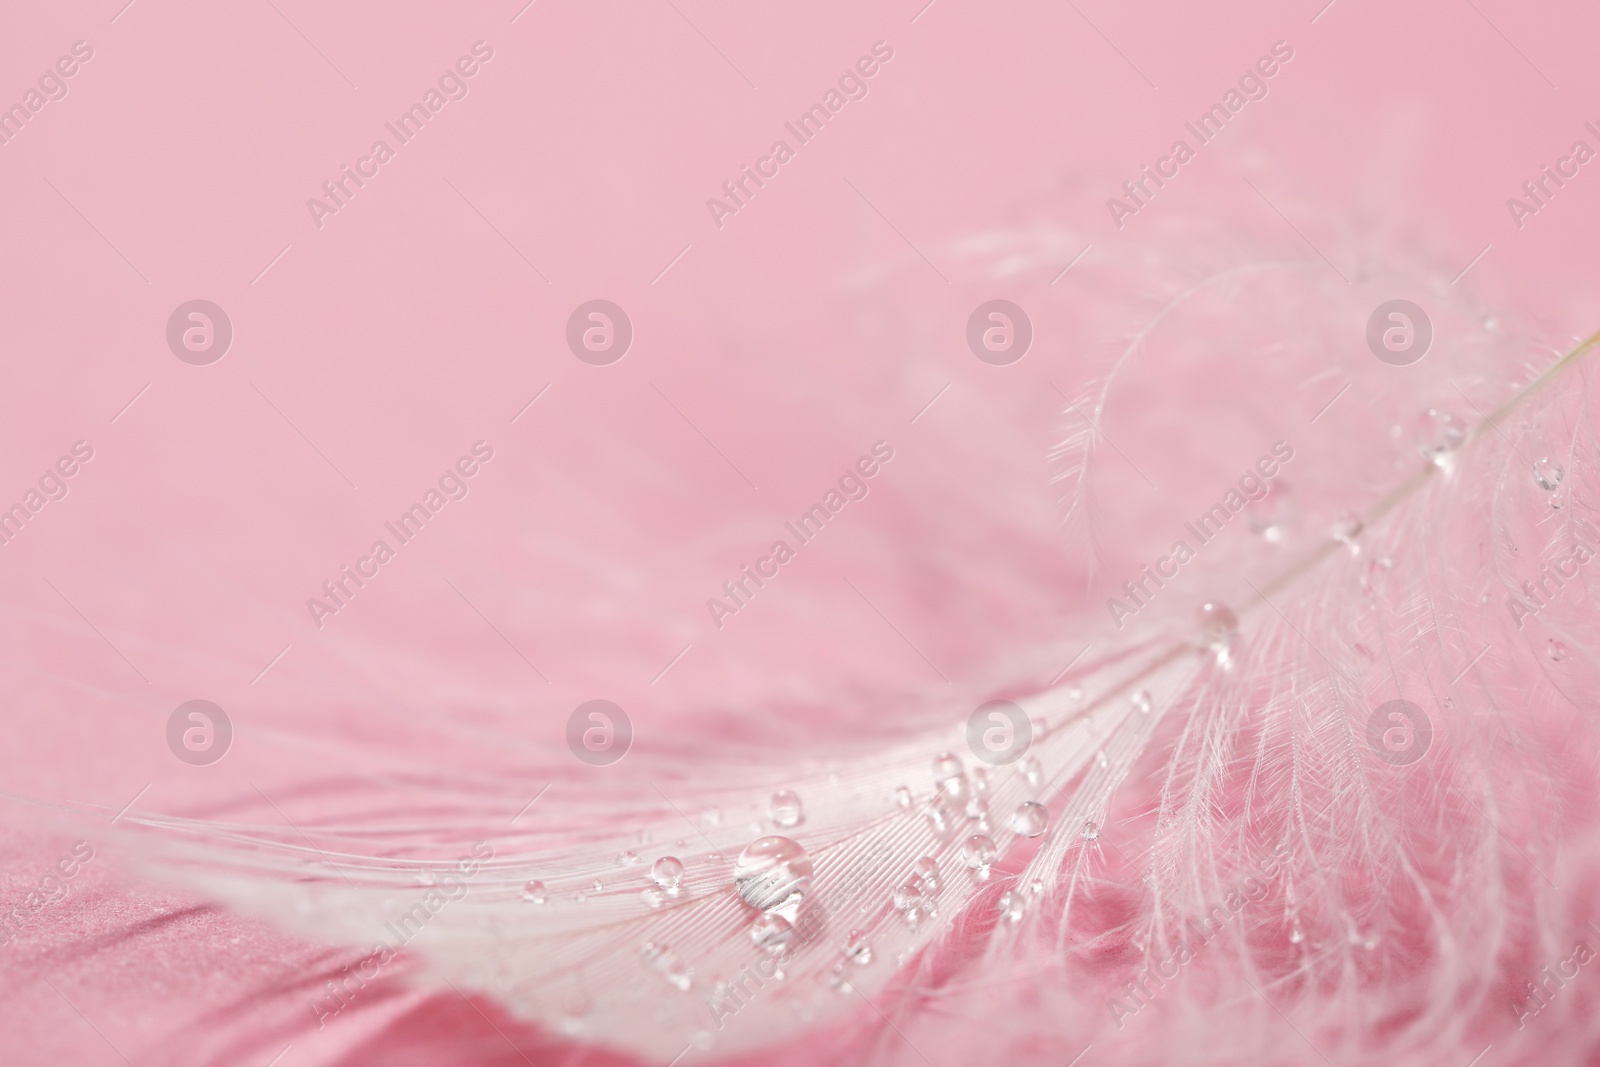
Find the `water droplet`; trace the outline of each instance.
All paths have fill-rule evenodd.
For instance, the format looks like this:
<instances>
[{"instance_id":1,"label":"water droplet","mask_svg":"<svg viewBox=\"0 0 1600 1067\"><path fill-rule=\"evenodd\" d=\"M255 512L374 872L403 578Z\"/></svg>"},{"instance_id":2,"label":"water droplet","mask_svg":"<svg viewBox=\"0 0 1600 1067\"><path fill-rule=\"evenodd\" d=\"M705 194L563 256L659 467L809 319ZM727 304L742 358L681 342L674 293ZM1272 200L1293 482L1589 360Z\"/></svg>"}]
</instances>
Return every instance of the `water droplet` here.
<instances>
[{"instance_id":1,"label":"water droplet","mask_svg":"<svg viewBox=\"0 0 1600 1067\"><path fill-rule=\"evenodd\" d=\"M789 920L780 915L768 913L757 918L750 928L750 937L753 943L764 952L775 955L781 953L793 932L793 927Z\"/></svg>"},{"instance_id":2,"label":"water droplet","mask_svg":"<svg viewBox=\"0 0 1600 1067\"><path fill-rule=\"evenodd\" d=\"M1284 540L1297 514L1297 509L1293 494L1286 482L1281 480L1269 484L1267 495L1246 504L1247 520L1251 529L1265 540L1275 543Z\"/></svg>"},{"instance_id":3,"label":"water droplet","mask_svg":"<svg viewBox=\"0 0 1600 1067\"><path fill-rule=\"evenodd\" d=\"M1131 698L1131 703L1138 712L1142 714L1147 714L1153 709L1153 700L1148 690L1141 689L1133 694Z\"/></svg>"},{"instance_id":4,"label":"water droplet","mask_svg":"<svg viewBox=\"0 0 1600 1067\"><path fill-rule=\"evenodd\" d=\"M1024 912L1025 901L1022 895L1012 890L1008 890L1001 894L998 903L999 916L1002 921L1013 924L1021 920Z\"/></svg>"},{"instance_id":5,"label":"water droplet","mask_svg":"<svg viewBox=\"0 0 1600 1067\"><path fill-rule=\"evenodd\" d=\"M1562 494L1556 493L1552 493L1549 502L1552 509L1561 509L1564 505L1564 500Z\"/></svg>"},{"instance_id":6,"label":"water droplet","mask_svg":"<svg viewBox=\"0 0 1600 1067\"><path fill-rule=\"evenodd\" d=\"M1548 491L1554 491L1560 484L1564 475L1564 467L1547 457L1542 457L1533 464L1533 472L1536 483L1542 488Z\"/></svg>"},{"instance_id":7,"label":"water droplet","mask_svg":"<svg viewBox=\"0 0 1600 1067\"><path fill-rule=\"evenodd\" d=\"M893 906L902 914L908 923L914 924L919 920L924 903L923 891L917 883L906 883L897 888L892 895Z\"/></svg>"},{"instance_id":8,"label":"water droplet","mask_svg":"<svg viewBox=\"0 0 1600 1067\"><path fill-rule=\"evenodd\" d=\"M933 762L933 777L936 784L941 784L948 780L961 776L964 772L964 767L961 760L956 755L947 752L936 756Z\"/></svg>"},{"instance_id":9,"label":"water droplet","mask_svg":"<svg viewBox=\"0 0 1600 1067\"><path fill-rule=\"evenodd\" d=\"M1212 653L1220 663L1226 664L1230 657L1230 651L1238 636L1239 624L1235 613L1224 604L1212 600L1200 605L1196 612L1196 622L1201 646ZM1147 707L1141 707L1140 711L1149 711ZM1148 702L1148 693L1144 694Z\"/></svg>"},{"instance_id":10,"label":"water droplet","mask_svg":"<svg viewBox=\"0 0 1600 1067\"><path fill-rule=\"evenodd\" d=\"M898 807L902 809L910 809L913 799L910 789L903 785L898 787L895 792L895 801Z\"/></svg>"},{"instance_id":11,"label":"water droplet","mask_svg":"<svg viewBox=\"0 0 1600 1067\"><path fill-rule=\"evenodd\" d=\"M781 790L772 795L769 806L769 815L773 823L780 828L791 829L801 824L805 819L801 800L795 792L788 790Z\"/></svg>"},{"instance_id":12,"label":"water droplet","mask_svg":"<svg viewBox=\"0 0 1600 1067\"><path fill-rule=\"evenodd\" d=\"M1300 927L1296 924L1292 928L1289 935L1289 940L1291 943L1298 944L1304 940L1304 934Z\"/></svg>"},{"instance_id":13,"label":"water droplet","mask_svg":"<svg viewBox=\"0 0 1600 1067\"><path fill-rule=\"evenodd\" d=\"M1356 540L1364 529L1364 522L1353 512L1346 510L1338 515L1331 526L1330 533L1333 539L1343 544L1353 552L1360 552Z\"/></svg>"},{"instance_id":14,"label":"water droplet","mask_svg":"<svg viewBox=\"0 0 1600 1067\"><path fill-rule=\"evenodd\" d=\"M971 777L972 789L974 794L980 794L987 793L989 788L989 773L987 768L981 767L975 767ZM1037 732L1033 736L1038 737Z\"/></svg>"},{"instance_id":15,"label":"water droplet","mask_svg":"<svg viewBox=\"0 0 1600 1067\"><path fill-rule=\"evenodd\" d=\"M1035 788L1039 786L1043 778L1043 768L1041 763L1035 756L1029 755L1021 763L1020 768L1029 786Z\"/></svg>"},{"instance_id":16,"label":"water droplet","mask_svg":"<svg viewBox=\"0 0 1600 1067\"><path fill-rule=\"evenodd\" d=\"M1042 805L1033 801L1026 801L1021 804L1012 815L1010 821L1011 829L1018 834L1030 838L1037 837L1044 833L1049 823L1049 811Z\"/></svg>"},{"instance_id":17,"label":"water droplet","mask_svg":"<svg viewBox=\"0 0 1600 1067\"><path fill-rule=\"evenodd\" d=\"M803 848L791 839L779 836L767 836L754 841L744 849L735 865L734 878L736 889L745 903L764 912L780 909L796 909L808 891L813 877L813 863Z\"/></svg>"},{"instance_id":18,"label":"water droplet","mask_svg":"<svg viewBox=\"0 0 1600 1067\"><path fill-rule=\"evenodd\" d=\"M702 813L700 817L702 824L706 826L714 826L719 825L722 821L722 814L719 808L711 808Z\"/></svg>"},{"instance_id":19,"label":"water droplet","mask_svg":"<svg viewBox=\"0 0 1600 1067\"><path fill-rule=\"evenodd\" d=\"M535 880L527 883L523 888L522 893L523 899L535 904L545 904L548 900L548 892L543 882Z\"/></svg>"},{"instance_id":20,"label":"water droplet","mask_svg":"<svg viewBox=\"0 0 1600 1067\"><path fill-rule=\"evenodd\" d=\"M657 887L651 886L641 891L641 896L647 906L653 909L662 907L666 900L668 895L667 891Z\"/></svg>"},{"instance_id":21,"label":"water droplet","mask_svg":"<svg viewBox=\"0 0 1600 1067\"><path fill-rule=\"evenodd\" d=\"M579 903L583 903L587 901L587 896L583 891L578 891L574 897L575 902Z\"/></svg>"},{"instance_id":22,"label":"water droplet","mask_svg":"<svg viewBox=\"0 0 1600 1067\"><path fill-rule=\"evenodd\" d=\"M1087 839L1091 841L1097 840L1100 835L1099 829L1093 821L1086 821L1084 825L1083 836Z\"/></svg>"},{"instance_id":23,"label":"water droplet","mask_svg":"<svg viewBox=\"0 0 1600 1067\"><path fill-rule=\"evenodd\" d=\"M992 866L998 857L998 850L993 840L987 836L979 834L970 836L963 844L962 853L963 860L971 870L986 870Z\"/></svg>"},{"instance_id":24,"label":"water droplet","mask_svg":"<svg viewBox=\"0 0 1600 1067\"><path fill-rule=\"evenodd\" d=\"M1085 691L1080 687L1076 686L1072 686L1065 691L1064 695L1069 704L1073 706L1077 706L1082 704L1085 698Z\"/></svg>"},{"instance_id":25,"label":"water droplet","mask_svg":"<svg viewBox=\"0 0 1600 1067\"><path fill-rule=\"evenodd\" d=\"M847 959L858 966L867 966L872 962L873 956L872 946L864 932L859 930L854 930L849 933L843 950Z\"/></svg>"},{"instance_id":26,"label":"water droplet","mask_svg":"<svg viewBox=\"0 0 1600 1067\"><path fill-rule=\"evenodd\" d=\"M1444 409L1430 408L1418 419L1416 435L1417 447L1423 457L1437 464L1445 463L1452 452L1460 447L1466 438L1466 428L1454 414Z\"/></svg>"},{"instance_id":27,"label":"water droplet","mask_svg":"<svg viewBox=\"0 0 1600 1067\"><path fill-rule=\"evenodd\" d=\"M1096 752L1096 762L1098 767L1105 768L1109 766L1109 760L1103 749Z\"/></svg>"},{"instance_id":28,"label":"water droplet","mask_svg":"<svg viewBox=\"0 0 1600 1067\"><path fill-rule=\"evenodd\" d=\"M638 854L631 850L626 850L618 854L618 861L621 866L630 866L637 865L640 861Z\"/></svg>"},{"instance_id":29,"label":"water droplet","mask_svg":"<svg viewBox=\"0 0 1600 1067\"><path fill-rule=\"evenodd\" d=\"M1555 662L1559 662L1565 659L1567 654L1567 648L1564 643L1559 640L1553 638L1549 640L1548 650L1548 654L1551 660Z\"/></svg>"},{"instance_id":30,"label":"water droplet","mask_svg":"<svg viewBox=\"0 0 1600 1067\"><path fill-rule=\"evenodd\" d=\"M668 890L675 890L680 886L684 871L684 866L680 860L672 856L663 856L655 861L651 869L652 878L659 887Z\"/></svg>"},{"instance_id":31,"label":"water droplet","mask_svg":"<svg viewBox=\"0 0 1600 1067\"><path fill-rule=\"evenodd\" d=\"M925 856L917 861L913 868L913 873L930 891L938 892L940 877L938 862L932 856Z\"/></svg>"},{"instance_id":32,"label":"water droplet","mask_svg":"<svg viewBox=\"0 0 1600 1067\"><path fill-rule=\"evenodd\" d=\"M974 795L968 802L965 808L965 814L969 819L979 821L987 820L990 814L988 802L985 798Z\"/></svg>"}]
</instances>

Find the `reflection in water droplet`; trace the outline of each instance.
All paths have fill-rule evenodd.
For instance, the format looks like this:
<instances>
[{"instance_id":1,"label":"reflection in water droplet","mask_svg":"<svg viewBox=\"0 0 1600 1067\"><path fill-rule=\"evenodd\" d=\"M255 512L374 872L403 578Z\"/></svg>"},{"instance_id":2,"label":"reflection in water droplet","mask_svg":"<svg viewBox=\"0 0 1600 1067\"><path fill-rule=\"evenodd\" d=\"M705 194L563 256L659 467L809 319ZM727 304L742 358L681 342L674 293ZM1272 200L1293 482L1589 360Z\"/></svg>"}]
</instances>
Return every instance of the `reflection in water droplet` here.
<instances>
[{"instance_id":1,"label":"reflection in water droplet","mask_svg":"<svg viewBox=\"0 0 1600 1067\"><path fill-rule=\"evenodd\" d=\"M1049 823L1049 811L1042 805L1032 800L1021 803L1011 817L1010 824L1013 831L1022 836L1033 838L1043 834Z\"/></svg>"},{"instance_id":2,"label":"reflection in water droplet","mask_svg":"<svg viewBox=\"0 0 1600 1067\"><path fill-rule=\"evenodd\" d=\"M962 851L963 860L970 869L977 870L985 870L992 866L998 855L998 850L993 840L987 836L979 834L971 836L965 841Z\"/></svg>"},{"instance_id":3,"label":"reflection in water droplet","mask_svg":"<svg viewBox=\"0 0 1600 1067\"><path fill-rule=\"evenodd\" d=\"M737 860L734 871L734 879L737 892L745 903L764 912L785 908L796 908L809 890L813 874L812 861L803 848L791 839L779 836L766 836L758 839L746 847Z\"/></svg>"},{"instance_id":4,"label":"reflection in water droplet","mask_svg":"<svg viewBox=\"0 0 1600 1067\"><path fill-rule=\"evenodd\" d=\"M1564 643L1559 640L1553 638L1549 640L1548 652L1549 656L1552 661L1559 662L1565 659L1567 654L1567 648Z\"/></svg>"},{"instance_id":5,"label":"reflection in water droplet","mask_svg":"<svg viewBox=\"0 0 1600 1067\"><path fill-rule=\"evenodd\" d=\"M1019 921L1023 917L1025 901L1022 895L1012 890L1006 890L1000 897L998 903L999 916L1002 921L1013 924Z\"/></svg>"},{"instance_id":6,"label":"reflection in water droplet","mask_svg":"<svg viewBox=\"0 0 1600 1067\"><path fill-rule=\"evenodd\" d=\"M793 925L781 915L768 913L760 916L750 927L750 936L753 943L762 950L773 955L782 952L793 931Z\"/></svg>"},{"instance_id":7,"label":"reflection in water droplet","mask_svg":"<svg viewBox=\"0 0 1600 1067\"><path fill-rule=\"evenodd\" d=\"M535 904L545 904L548 900L548 895L544 882L535 880L527 883L522 890L522 895L525 900Z\"/></svg>"},{"instance_id":8,"label":"reflection in water droplet","mask_svg":"<svg viewBox=\"0 0 1600 1067\"><path fill-rule=\"evenodd\" d=\"M684 866L680 860L672 856L663 856L655 861L652 867L652 878L660 888L671 890L678 888L681 882L684 871Z\"/></svg>"},{"instance_id":9,"label":"reflection in water droplet","mask_svg":"<svg viewBox=\"0 0 1600 1067\"><path fill-rule=\"evenodd\" d=\"M773 823L780 828L789 829L800 825L805 819L801 800L795 792L788 790L781 790L772 795L769 806L769 815Z\"/></svg>"},{"instance_id":10,"label":"reflection in water droplet","mask_svg":"<svg viewBox=\"0 0 1600 1067\"><path fill-rule=\"evenodd\" d=\"M1548 491L1554 491L1560 484L1564 475L1564 469L1560 464L1547 457L1542 457L1533 464L1533 472L1536 483L1542 488Z\"/></svg>"}]
</instances>

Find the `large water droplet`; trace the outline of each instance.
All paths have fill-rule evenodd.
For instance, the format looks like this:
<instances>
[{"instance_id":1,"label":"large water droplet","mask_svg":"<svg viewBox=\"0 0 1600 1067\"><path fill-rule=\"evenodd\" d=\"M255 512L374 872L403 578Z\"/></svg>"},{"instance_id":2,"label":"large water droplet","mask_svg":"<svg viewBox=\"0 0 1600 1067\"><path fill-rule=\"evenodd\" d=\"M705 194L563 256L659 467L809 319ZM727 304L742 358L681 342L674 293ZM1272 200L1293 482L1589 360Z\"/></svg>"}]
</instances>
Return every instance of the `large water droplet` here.
<instances>
[{"instance_id":1,"label":"large water droplet","mask_svg":"<svg viewBox=\"0 0 1600 1067\"><path fill-rule=\"evenodd\" d=\"M1443 463L1447 457L1462 445L1466 437L1466 428L1455 415L1445 409L1429 408L1418 420L1416 440L1419 452L1427 459L1435 463Z\"/></svg>"},{"instance_id":2,"label":"large water droplet","mask_svg":"<svg viewBox=\"0 0 1600 1067\"><path fill-rule=\"evenodd\" d=\"M1227 605L1212 601L1204 602L1197 610L1196 619L1199 640L1202 646L1214 655L1220 663L1227 664L1231 650L1238 636L1239 624L1235 614Z\"/></svg>"},{"instance_id":3,"label":"large water droplet","mask_svg":"<svg viewBox=\"0 0 1600 1067\"><path fill-rule=\"evenodd\" d=\"M1548 491L1554 491L1560 484L1564 475L1564 469L1560 464L1547 457L1542 457L1533 464L1533 472L1536 483L1542 488Z\"/></svg>"},{"instance_id":4,"label":"large water droplet","mask_svg":"<svg viewBox=\"0 0 1600 1067\"><path fill-rule=\"evenodd\" d=\"M764 952L775 955L783 951L793 931L793 925L781 915L768 913L757 918L750 928L750 936L753 943Z\"/></svg>"},{"instance_id":5,"label":"large water droplet","mask_svg":"<svg viewBox=\"0 0 1600 1067\"><path fill-rule=\"evenodd\" d=\"M998 903L999 916L1002 921L1013 924L1021 920L1023 916L1025 904L1025 899L1022 894L1012 890L1008 890L1001 894Z\"/></svg>"},{"instance_id":6,"label":"large water droplet","mask_svg":"<svg viewBox=\"0 0 1600 1067\"><path fill-rule=\"evenodd\" d=\"M993 840L984 834L969 836L963 845L962 856L967 866L974 870L986 870L991 867L998 857L998 850Z\"/></svg>"},{"instance_id":7,"label":"large water droplet","mask_svg":"<svg viewBox=\"0 0 1600 1067\"><path fill-rule=\"evenodd\" d=\"M772 795L769 806L769 815L773 823L780 828L791 829L801 824L804 820L803 806L799 797L795 792L788 790L781 790Z\"/></svg>"},{"instance_id":8,"label":"large water droplet","mask_svg":"<svg viewBox=\"0 0 1600 1067\"><path fill-rule=\"evenodd\" d=\"M1347 510L1340 513L1335 519L1330 530L1330 535L1337 541L1343 544L1353 552L1359 552L1359 547L1356 540L1364 529L1364 522L1353 512Z\"/></svg>"},{"instance_id":9,"label":"large water droplet","mask_svg":"<svg viewBox=\"0 0 1600 1067\"><path fill-rule=\"evenodd\" d=\"M655 861L652 867L652 878L659 887L666 890L675 890L680 886L684 871L684 866L680 860L672 856L663 856Z\"/></svg>"},{"instance_id":10,"label":"large water droplet","mask_svg":"<svg viewBox=\"0 0 1600 1067\"><path fill-rule=\"evenodd\" d=\"M1246 504L1247 520L1251 529L1266 540L1276 543L1285 539L1297 513L1297 509L1292 492L1286 482L1280 480L1269 484L1267 495Z\"/></svg>"},{"instance_id":11,"label":"large water droplet","mask_svg":"<svg viewBox=\"0 0 1600 1067\"><path fill-rule=\"evenodd\" d=\"M535 904L545 904L548 900L548 893L543 881L530 881L523 887L522 895L525 900Z\"/></svg>"},{"instance_id":12,"label":"large water droplet","mask_svg":"<svg viewBox=\"0 0 1600 1067\"><path fill-rule=\"evenodd\" d=\"M1010 825L1013 831L1022 836L1031 838L1039 836L1045 832L1049 822L1049 811L1042 805L1033 801L1024 801L1011 816Z\"/></svg>"},{"instance_id":13,"label":"large water droplet","mask_svg":"<svg viewBox=\"0 0 1600 1067\"><path fill-rule=\"evenodd\" d=\"M744 903L765 912L781 909L796 909L810 888L813 875L812 861L803 848L793 840L779 836L768 836L757 839L745 848L736 862L734 876L736 889Z\"/></svg>"}]
</instances>

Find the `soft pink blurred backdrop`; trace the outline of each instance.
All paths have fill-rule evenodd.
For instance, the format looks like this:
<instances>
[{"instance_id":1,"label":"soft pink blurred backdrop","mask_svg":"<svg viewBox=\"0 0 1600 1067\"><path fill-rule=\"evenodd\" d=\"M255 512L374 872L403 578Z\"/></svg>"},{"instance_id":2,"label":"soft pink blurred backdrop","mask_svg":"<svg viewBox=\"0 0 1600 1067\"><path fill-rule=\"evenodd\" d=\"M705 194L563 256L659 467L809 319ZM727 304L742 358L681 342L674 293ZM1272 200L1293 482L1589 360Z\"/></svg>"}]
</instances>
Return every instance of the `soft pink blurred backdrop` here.
<instances>
[{"instance_id":1,"label":"soft pink blurred backdrop","mask_svg":"<svg viewBox=\"0 0 1600 1067\"><path fill-rule=\"evenodd\" d=\"M1353 233L1369 223L1406 236L1450 278L1490 247L1457 284L1561 337L1600 326L1599 163L1591 163L1519 231L1504 202L1600 120L1596 11L1572 2L1528 8L1499 0L1208 5L825 3L754 8L696 0L315 6L302 0L73 2L0 13L0 104L19 99L78 40L94 55L0 152L1 278L0 503L11 504L80 439L95 455L0 553L0 788L14 798L171 812L203 810L219 782L267 784L327 756L306 743L321 723L428 738L448 766L453 722L493 722L514 751L560 751L567 713L583 699L615 699L633 714L639 752L665 753L709 720L754 745L793 742L782 709L835 719L848 741L900 730L1011 673L1019 645L1074 653L1061 631L1074 616L1099 612L1082 556L1050 548L1058 520L1045 455L1083 366L1062 339L1092 298L1095 263L1183 216L1253 217L1289 257L1355 268ZM23 1035L29 1062L119 1062L36 976L49 975L115 1043L134 1049L227 994L192 963L228 948L175 937L170 968L130 950L119 973L47 962L70 933L52 928L6 962L5 1029ZM896 449L871 491L720 631L704 603L879 439ZM1104 204L1280 39L1295 55L1226 130L1119 232ZM315 628L305 604L479 439L495 458L338 616ZM720 229L705 205L878 40L894 49L867 87ZM369 145L478 40L494 58L335 215L314 226L305 202ZM1136 566L1213 487L1156 494L1128 466L1108 508L1107 574ZM84 829L7 799L4 898L19 897ZM961 342L971 307L994 296L1020 301L1035 321L1032 351L1009 369L980 364ZM235 749L212 769L183 766L165 748L166 716L194 697L229 710ZM171 310L196 297L217 302L234 324L231 351L210 367L180 363L163 339ZM565 348L567 315L594 297L622 304L636 332L625 359L593 368ZM104 862L73 893L103 902L78 932L110 931L160 912L165 896ZM1192 427L1117 439L1153 481ZM1278 432L1256 425L1222 431L1218 470L1242 469ZM993 585L1037 591L993 610ZM263 974L302 949L266 946Z\"/></svg>"}]
</instances>

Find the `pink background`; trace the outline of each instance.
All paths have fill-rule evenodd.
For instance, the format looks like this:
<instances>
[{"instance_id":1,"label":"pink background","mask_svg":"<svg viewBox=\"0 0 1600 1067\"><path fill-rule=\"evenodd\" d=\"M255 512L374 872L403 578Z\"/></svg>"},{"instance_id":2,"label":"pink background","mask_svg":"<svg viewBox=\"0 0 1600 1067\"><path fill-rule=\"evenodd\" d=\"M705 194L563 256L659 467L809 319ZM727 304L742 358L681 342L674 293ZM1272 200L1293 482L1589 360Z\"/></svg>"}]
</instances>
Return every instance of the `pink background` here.
<instances>
[{"instance_id":1,"label":"pink background","mask_svg":"<svg viewBox=\"0 0 1600 1067\"><path fill-rule=\"evenodd\" d=\"M506 762L565 759L561 731L574 705L601 696L631 709L639 763L693 761L697 730L734 744L833 751L940 717L1000 680L1046 682L1074 653L1070 622L1103 612L1086 558L1063 543L1046 454L1084 369L1070 337L1092 332L1097 269L1185 218L1237 218L1286 257L1356 271L1358 228L1373 222L1419 249L1446 281L1491 246L1458 284L1563 338L1600 325L1596 162L1518 231L1504 201L1600 121L1599 14L1584 5L1310 3L1203 5L898 3L745 6L710 2L357 4L114 2L31 5L0 14L0 104L14 100L79 39L95 55L0 153L7 388L0 391L0 503L13 503L80 438L96 455L0 554L0 781L7 867L0 898L21 897L84 828L23 799L115 812L142 790L140 810L272 819L244 782L269 794L317 768L363 773L407 746L459 771L472 759L462 730L496 730ZM163 1036L229 1001L211 969L257 979L311 950L229 917L205 912L118 954L115 968L64 947L183 906L116 860L107 829L105 852L26 951L9 949L0 1017L33 1062L121 1062L38 977L47 977L134 1062L163 1062ZM1134 567L1282 429L1217 418L1216 480L1153 493L1129 466L1108 487L1104 574ZM704 604L880 438L896 449L871 491L720 631ZM478 439L496 451L470 488L319 631L304 604ZM1296 51L1257 100L1119 232L1104 204L1279 39ZM739 214L717 229L704 205L841 74L882 39L895 57ZM495 57L341 212L314 227L305 204L412 102L479 39ZM995 296L1023 303L1036 327L1032 351L1008 369L978 363L961 340L970 309ZM165 749L167 714L194 697L226 707L238 733L225 763L191 769ZM167 315L196 297L221 304L235 328L231 351L206 368L180 363L164 344ZM636 333L624 360L592 368L565 349L567 315L594 297L622 304ZM1186 440L1181 425L1116 435L1115 411L1104 427L1159 486ZM330 1062L358 1036L310 1038L283 1063Z\"/></svg>"}]
</instances>

